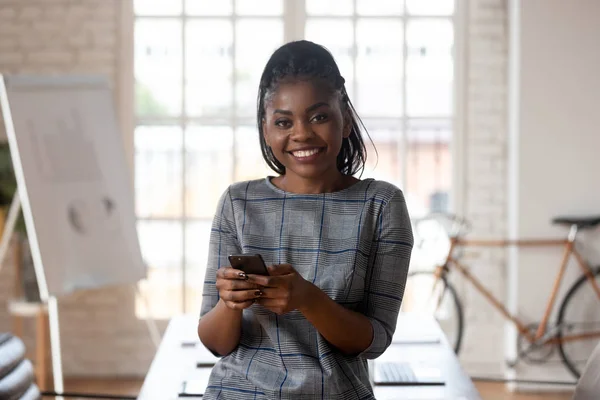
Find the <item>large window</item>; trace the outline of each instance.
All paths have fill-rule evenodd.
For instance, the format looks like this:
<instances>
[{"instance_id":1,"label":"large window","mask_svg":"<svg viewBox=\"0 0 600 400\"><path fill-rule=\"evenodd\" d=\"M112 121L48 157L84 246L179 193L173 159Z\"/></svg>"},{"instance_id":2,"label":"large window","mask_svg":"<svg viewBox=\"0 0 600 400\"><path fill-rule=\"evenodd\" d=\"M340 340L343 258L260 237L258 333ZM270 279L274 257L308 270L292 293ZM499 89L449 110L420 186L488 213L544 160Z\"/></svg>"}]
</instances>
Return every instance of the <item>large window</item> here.
<instances>
[{"instance_id":1,"label":"large window","mask_svg":"<svg viewBox=\"0 0 600 400\"><path fill-rule=\"evenodd\" d=\"M333 53L346 80L347 89L377 148L378 157L371 151L364 176L391 181L405 191L412 215L447 209L452 173L450 146L454 123L454 0L211 0L135 0L135 42L136 128L135 132L136 200L139 233L144 257L149 267L149 277L140 287L150 301L151 314L157 317L167 317L180 312L197 312L200 306L210 226L218 198L231 182L272 175L261 158L254 114L259 77L269 56L277 47L290 40L304 38L323 44Z\"/></svg>"}]
</instances>

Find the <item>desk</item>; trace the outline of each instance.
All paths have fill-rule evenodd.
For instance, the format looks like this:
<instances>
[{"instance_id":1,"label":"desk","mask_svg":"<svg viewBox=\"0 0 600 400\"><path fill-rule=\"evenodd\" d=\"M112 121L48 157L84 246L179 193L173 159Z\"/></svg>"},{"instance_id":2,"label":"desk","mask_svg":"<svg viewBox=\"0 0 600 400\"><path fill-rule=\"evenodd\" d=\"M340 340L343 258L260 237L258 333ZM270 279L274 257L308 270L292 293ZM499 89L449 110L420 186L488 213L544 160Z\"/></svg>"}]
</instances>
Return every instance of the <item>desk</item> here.
<instances>
[{"instance_id":1,"label":"desk","mask_svg":"<svg viewBox=\"0 0 600 400\"><path fill-rule=\"evenodd\" d=\"M477 400L481 399L471 380L461 367L457 358L447 342L440 328L434 320L425 320L408 315L400 314L394 340L403 342L409 337L439 337L441 342L420 344L406 343L395 343L376 361L402 361L435 363L442 369L446 382L445 386L375 386L375 395L378 400L395 399L433 399L456 400ZM216 362L216 357L203 347L197 337L197 316L182 315L174 317L170 322L141 389L138 399L143 400L155 399L166 400L176 399L184 379L196 366L197 362ZM193 346L182 346L182 343L189 343Z\"/></svg>"}]
</instances>

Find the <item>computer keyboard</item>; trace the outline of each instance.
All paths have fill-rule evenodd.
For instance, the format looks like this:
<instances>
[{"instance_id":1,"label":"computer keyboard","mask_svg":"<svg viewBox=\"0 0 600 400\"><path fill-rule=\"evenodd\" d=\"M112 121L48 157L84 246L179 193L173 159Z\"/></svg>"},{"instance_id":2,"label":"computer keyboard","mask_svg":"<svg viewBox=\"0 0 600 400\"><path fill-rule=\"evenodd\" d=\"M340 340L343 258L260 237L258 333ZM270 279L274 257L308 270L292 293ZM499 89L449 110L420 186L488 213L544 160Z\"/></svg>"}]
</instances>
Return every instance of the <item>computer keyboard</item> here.
<instances>
[{"instance_id":1,"label":"computer keyboard","mask_svg":"<svg viewBox=\"0 0 600 400\"><path fill-rule=\"evenodd\" d=\"M405 363L393 363L390 362L386 363L376 363L375 383L395 382L417 382L416 377L412 369L409 364Z\"/></svg>"}]
</instances>

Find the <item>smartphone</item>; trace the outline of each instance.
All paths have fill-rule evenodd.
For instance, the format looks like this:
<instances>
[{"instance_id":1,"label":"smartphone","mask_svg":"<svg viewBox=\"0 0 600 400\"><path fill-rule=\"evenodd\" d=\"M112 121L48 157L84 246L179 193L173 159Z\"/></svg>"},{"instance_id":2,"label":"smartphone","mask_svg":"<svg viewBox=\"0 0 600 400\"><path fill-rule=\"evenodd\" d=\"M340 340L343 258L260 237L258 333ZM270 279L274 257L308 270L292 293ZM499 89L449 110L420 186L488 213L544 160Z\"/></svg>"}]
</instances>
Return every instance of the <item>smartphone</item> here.
<instances>
[{"instance_id":1,"label":"smartphone","mask_svg":"<svg viewBox=\"0 0 600 400\"><path fill-rule=\"evenodd\" d=\"M269 275L265 264L263 259L260 254L240 254L238 255L230 255L228 258L232 267L241 270L247 274L264 275Z\"/></svg>"}]
</instances>

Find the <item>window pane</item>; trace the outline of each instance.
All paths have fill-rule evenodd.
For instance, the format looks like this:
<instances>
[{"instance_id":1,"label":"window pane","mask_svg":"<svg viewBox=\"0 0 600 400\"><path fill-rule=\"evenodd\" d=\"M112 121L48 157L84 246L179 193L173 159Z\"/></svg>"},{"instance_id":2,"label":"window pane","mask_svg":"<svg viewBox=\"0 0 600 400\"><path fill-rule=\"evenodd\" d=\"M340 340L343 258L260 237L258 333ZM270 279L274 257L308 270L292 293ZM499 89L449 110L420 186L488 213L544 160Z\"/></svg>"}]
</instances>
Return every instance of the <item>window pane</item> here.
<instances>
[{"instance_id":1,"label":"window pane","mask_svg":"<svg viewBox=\"0 0 600 400\"><path fill-rule=\"evenodd\" d=\"M399 15L403 13L403 0L357 0L357 14L362 15L366 15L370 16L375 15L383 16L394 15Z\"/></svg>"},{"instance_id":2,"label":"window pane","mask_svg":"<svg viewBox=\"0 0 600 400\"><path fill-rule=\"evenodd\" d=\"M395 20L359 20L357 26L357 46L358 50L357 63L357 108L362 115L369 116L402 116L402 76L403 62L402 58L403 46L402 22Z\"/></svg>"},{"instance_id":3,"label":"window pane","mask_svg":"<svg viewBox=\"0 0 600 400\"><path fill-rule=\"evenodd\" d=\"M348 16L353 14L353 0L337 0L333 1L313 0L306 0L306 11L308 15L339 15Z\"/></svg>"},{"instance_id":4,"label":"window pane","mask_svg":"<svg viewBox=\"0 0 600 400\"><path fill-rule=\"evenodd\" d=\"M260 77L269 58L276 49L283 44L283 24L282 20L266 19L241 19L236 22L236 101L237 105L236 111L239 116L253 116L256 112L256 99Z\"/></svg>"},{"instance_id":5,"label":"window pane","mask_svg":"<svg viewBox=\"0 0 600 400\"><path fill-rule=\"evenodd\" d=\"M240 181L264 178L269 175L275 176L277 174L269 168L264 160L260 149L260 145L257 128L250 126L245 127L240 127L236 130L235 147L236 165L235 180Z\"/></svg>"},{"instance_id":6,"label":"window pane","mask_svg":"<svg viewBox=\"0 0 600 400\"><path fill-rule=\"evenodd\" d=\"M370 177L387 181L401 187L402 185L402 172L404 168L402 147L403 143L402 130L402 124L401 120L388 121L364 120L364 123L375 145L375 149L367 136L363 137L367 150L367 161L363 177L365 178Z\"/></svg>"},{"instance_id":7,"label":"window pane","mask_svg":"<svg viewBox=\"0 0 600 400\"><path fill-rule=\"evenodd\" d=\"M236 14L241 15L283 15L283 0L236 0Z\"/></svg>"},{"instance_id":8,"label":"window pane","mask_svg":"<svg viewBox=\"0 0 600 400\"><path fill-rule=\"evenodd\" d=\"M232 15L233 9L232 0L186 0L186 14L193 15Z\"/></svg>"},{"instance_id":9,"label":"window pane","mask_svg":"<svg viewBox=\"0 0 600 400\"><path fill-rule=\"evenodd\" d=\"M408 49L407 68L407 113L412 116L432 116L437 115L450 116L453 108L453 28L450 20L420 20L409 22L407 28L407 45Z\"/></svg>"},{"instance_id":10,"label":"window pane","mask_svg":"<svg viewBox=\"0 0 600 400\"><path fill-rule=\"evenodd\" d=\"M141 293L148 301L151 315L155 318L169 318L173 315L182 312L182 230L180 222L172 221L138 221L137 228L143 257L148 269L148 278L139 285ZM138 315L147 315L145 305L139 298L136 306Z\"/></svg>"},{"instance_id":11,"label":"window pane","mask_svg":"<svg viewBox=\"0 0 600 400\"><path fill-rule=\"evenodd\" d=\"M149 116L177 115L181 113L181 79L182 59L181 36L181 23L177 20L155 20L141 19L136 22L135 31L135 67L136 89L136 110L138 115Z\"/></svg>"},{"instance_id":12,"label":"window pane","mask_svg":"<svg viewBox=\"0 0 600 400\"><path fill-rule=\"evenodd\" d=\"M231 21L224 19L189 21L186 30L186 111L189 115L198 116L214 116L225 117L231 115L232 105L232 79L233 59L232 55L233 39L233 29Z\"/></svg>"},{"instance_id":13,"label":"window pane","mask_svg":"<svg viewBox=\"0 0 600 400\"><path fill-rule=\"evenodd\" d=\"M185 235L186 247L186 313L199 316L202 298L203 285L207 263L210 232L212 220L200 221L187 222Z\"/></svg>"},{"instance_id":14,"label":"window pane","mask_svg":"<svg viewBox=\"0 0 600 400\"><path fill-rule=\"evenodd\" d=\"M407 174L406 190L408 203L414 216L418 216L435 211L448 211L448 204L451 185L452 168L450 147L451 141L451 121L428 121L410 121L407 136L407 158L406 162Z\"/></svg>"},{"instance_id":15,"label":"window pane","mask_svg":"<svg viewBox=\"0 0 600 400\"><path fill-rule=\"evenodd\" d=\"M213 218L218 200L232 180L232 165L233 133L231 127L225 126L191 126L186 131L186 211L188 217L196 217Z\"/></svg>"},{"instance_id":16,"label":"window pane","mask_svg":"<svg viewBox=\"0 0 600 400\"><path fill-rule=\"evenodd\" d=\"M176 15L181 14L182 10L182 4L181 0L134 0L134 10L137 15L146 15L150 16L165 15Z\"/></svg>"},{"instance_id":17,"label":"window pane","mask_svg":"<svg viewBox=\"0 0 600 400\"><path fill-rule=\"evenodd\" d=\"M454 0L406 0L407 8L408 13L415 15L449 15L453 14L454 10Z\"/></svg>"},{"instance_id":18,"label":"window pane","mask_svg":"<svg viewBox=\"0 0 600 400\"><path fill-rule=\"evenodd\" d=\"M309 19L306 24L305 31L305 35L306 39L324 46L332 53L343 77L345 78L345 85L351 99L354 100L353 85L354 76L353 57L353 25L351 19L320 19Z\"/></svg>"},{"instance_id":19,"label":"window pane","mask_svg":"<svg viewBox=\"0 0 600 400\"><path fill-rule=\"evenodd\" d=\"M181 128L170 126L156 126L152 127L142 126L135 129L135 179L137 215L141 217L177 217L181 215L182 207L182 135Z\"/></svg>"}]
</instances>

